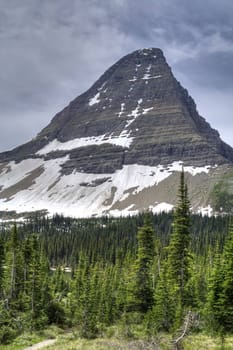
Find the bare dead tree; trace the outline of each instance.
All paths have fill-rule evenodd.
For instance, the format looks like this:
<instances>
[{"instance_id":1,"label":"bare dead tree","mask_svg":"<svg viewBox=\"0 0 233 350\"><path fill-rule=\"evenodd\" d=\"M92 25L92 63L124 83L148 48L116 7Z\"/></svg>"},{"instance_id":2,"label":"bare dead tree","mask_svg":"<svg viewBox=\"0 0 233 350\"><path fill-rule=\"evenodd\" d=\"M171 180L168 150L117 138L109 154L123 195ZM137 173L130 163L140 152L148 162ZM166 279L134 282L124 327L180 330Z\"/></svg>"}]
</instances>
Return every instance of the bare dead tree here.
<instances>
[{"instance_id":1,"label":"bare dead tree","mask_svg":"<svg viewBox=\"0 0 233 350\"><path fill-rule=\"evenodd\" d=\"M179 336L172 340L172 349L177 350L181 350L183 349L182 345L182 341L188 334L191 330L191 329L195 327L197 323L197 314L193 313L192 311L188 311L187 315L185 317L184 322L180 331L180 332Z\"/></svg>"}]
</instances>

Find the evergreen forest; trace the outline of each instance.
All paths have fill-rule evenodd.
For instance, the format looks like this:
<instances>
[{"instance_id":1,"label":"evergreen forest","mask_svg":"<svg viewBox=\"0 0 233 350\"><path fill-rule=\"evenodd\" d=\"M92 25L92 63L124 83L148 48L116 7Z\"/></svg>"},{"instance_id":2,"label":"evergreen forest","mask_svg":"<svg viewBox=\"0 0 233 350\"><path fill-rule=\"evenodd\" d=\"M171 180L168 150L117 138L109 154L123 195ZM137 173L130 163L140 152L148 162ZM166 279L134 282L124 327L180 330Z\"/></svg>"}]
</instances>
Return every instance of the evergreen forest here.
<instances>
[{"instance_id":1,"label":"evergreen forest","mask_svg":"<svg viewBox=\"0 0 233 350\"><path fill-rule=\"evenodd\" d=\"M77 328L79 337L90 338L100 337L105 330L114 325L122 326L126 337L132 336L132 329L138 328L147 339L151 339L159 333L172 334L177 345L186 332L205 332L211 335L216 334L223 340L228 335L233 333L233 227L230 216L208 216L191 215L184 173L181 175L176 207L173 212L154 215L149 211L133 217L112 218L108 217L84 219L74 219L56 215L51 218L45 217L38 217L19 223L2 223L0 230L0 344L8 343L28 329L32 331L45 328L52 324L68 329Z\"/></svg>"}]
</instances>

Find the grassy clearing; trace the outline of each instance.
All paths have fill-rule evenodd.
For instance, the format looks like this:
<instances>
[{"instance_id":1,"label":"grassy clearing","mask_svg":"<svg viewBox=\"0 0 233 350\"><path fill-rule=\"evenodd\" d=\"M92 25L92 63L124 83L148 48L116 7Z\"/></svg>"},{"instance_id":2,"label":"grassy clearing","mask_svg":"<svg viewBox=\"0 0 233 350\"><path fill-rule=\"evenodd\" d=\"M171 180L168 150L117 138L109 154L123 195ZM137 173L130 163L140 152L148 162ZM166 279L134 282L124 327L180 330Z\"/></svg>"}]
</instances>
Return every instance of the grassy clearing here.
<instances>
[{"instance_id":1,"label":"grassy clearing","mask_svg":"<svg viewBox=\"0 0 233 350\"><path fill-rule=\"evenodd\" d=\"M128 340L112 338L107 338L91 340L77 339L72 339L72 336L70 336L68 341L67 337L60 338L57 343L51 346L45 348L45 350L127 350L171 350L171 344L166 337L158 339L152 344L142 340ZM233 337L227 337L223 348L221 347L221 343L219 338L213 338L208 336L202 335L196 335L187 337L183 344L184 346L184 350L233 350ZM159 341L160 345L156 342Z\"/></svg>"},{"instance_id":2,"label":"grassy clearing","mask_svg":"<svg viewBox=\"0 0 233 350\"><path fill-rule=\"evenodd\" d=\"M121 339L109 339L105 338L101 339L89 340L81 339L71 340L68 342L66 338L59 340L56 344L46 347L46 350L127 350L141 350L145 349L150 350L162 349L155 345L142 340L133 340L129 341Z\"/></svg>"},{"instance_id":3,"label":"grassy clearing","mask_svg":"<svg viewBox=\"0 0 233 350\"><path fill-rule=\"evenodd\" d=\"M155 338L152 343L141 339L127 339L116 333L109 337L105 337L91 340L83 339L78 337L78 333L74 330L71 332L67 333L56 327L49 327L47 330L33 334L26 333L18 338L10 345L0 345L0 350L22 350L31 345L42 341L46 339L57 339L56 343L52 345L42 348L45 350L127 350L171 350L171 345L170 338L166 335L160 335ZM226 337L224 347L222 347L220 339L201 334L187 336L183 342L184 350L233 350L233 337Z\"/></svg>"},{"instance_id":4,"label":"grassy clearing","mask_svg":"<svg viewBox=\"0 0 233 350\"><path fill-rule=\"evenodd\" d=\"M222 346L220 338L212 337L206 335L200 334L194 336L190 336L185 339L183 343L184 347L185 350L232 350L233 348L233 337L226 337L223 348Z\"/></svg>"},{"instance_id":5,"label":"grassy clearing","mask_svg":"<svg viewBox=\"0 0 233 350\"><path fill-rule=\"evenodd\" d=\"M3 350L21 350L32 345L40 342L46 339L54 339L60 336L60 335L65 332L59 328L55 326L50 326L45 330L32 333L28 332L23 333L23 334L16 338L13 342L8 345L0 345L0 349Z\"/></svg>"}]
</instances>

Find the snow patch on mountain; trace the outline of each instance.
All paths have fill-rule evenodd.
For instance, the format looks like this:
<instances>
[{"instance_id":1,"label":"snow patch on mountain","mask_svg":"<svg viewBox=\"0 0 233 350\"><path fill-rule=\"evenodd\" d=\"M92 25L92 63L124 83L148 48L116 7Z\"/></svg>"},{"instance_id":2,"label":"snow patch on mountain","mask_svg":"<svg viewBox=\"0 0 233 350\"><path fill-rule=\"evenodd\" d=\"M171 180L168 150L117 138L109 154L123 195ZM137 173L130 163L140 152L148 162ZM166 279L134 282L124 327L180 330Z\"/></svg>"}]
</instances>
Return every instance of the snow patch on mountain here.
<instances>
[{"instance_id":1,"label":"snow patch on mountain","mask_svg":"<svg viewBox=\"0 0 233 350\"><path fill-rule=\"evenodd\" d=\"M146 114L155 107L150 107L148 108L143 109L143 110L142 114Z\"/></svg>"},{"instance_id":2,"label":"snow patch on mountain","mask_svg":"<svg viewBox=\"0 0 233 350\"><path fill-rule=\"evenodd\" d=\"M115 137L112 133L108 136L104 134L104 135L88 137L81 138L77 138L66 142L61 142L56 139L52 141L36 153L36 154L41 155L45 155L51 152L62 150L66 151L81 147L84 147L94 145L100 145L108 143L124 147L129 148L129 147L133 140L133 137L130 137L130 135L131 131L129 131L123 130L120 135L116 136Z\"/></svg>"},{"instance_id":3,"label":"snow patch on mountain","mask_svg":"<svg viewBox=\"0 0 233 350\"><path fill-rule=\"evenodd\" d=\"M65 142L61 142L55 139L41 149L35 154L40 155L45 155L51 152L58 151L66 151L81 147L84 147L94 145L100 145L108 143L115 145L124 147L129 148L134 138L130 136L132 131L128 127L134 122L136 118L142 114L144 115L154 108L153 107L145 108L140 107L144 99L140 98L137 102L136 109L132 110L128 117L133 117L127 121L124 129L119 135L115 135L112 133L109 135L105 134L97 136L78 138ZM121 103L121 109L117 117L121 117L125 110L125 103Z\"/></svg>"},{"instance_id":4,"label":"snow patch on mountain","mask_svg":"<svg viewBox=\"0 0 233 350\"><path fill-rule=\"evenodd\" d=\"M149 74L148 73L144 74L145 75L141 78L144 80L155 79L157 79L162 77L162 75L158 75L152 76Z\"/></svg>"},{"instance_id":5,"label":"snow patch on mountain","mask_svg":"<svg viewBox=\"0 0 233 350\"><path fill-rule=\"evenodd\" d=\"M209 204L207 207L203 207L203 208L200 207L197 212L203 216L209 216L209 217L213 215L213 209Z\"/></svg>"},{"instance_id":6,"label":"snow patch on mountain","mask_svg":"<svg viewBox=\"0 0 233 350\"><path fill-rule=\"evenodd\" d=\"M99 96L100 98L100 92L98 92L94 97L89 100L89 106L91 106L100 102Z\"/></svg>"},{"instance_id":7,"label":"snow patch on mountain","mask_svg":"<svg viewBox=\"0 0 233 350\"><path fill-rule=\"evenodd\" d=\"M151 206L148 208L152 210L151 211L155 214L157 214L163 212L170 212L174 207L174 206L168 203L164 202L163 202L161 203L160 203L154 206Z\"/></svg>"},{"instance_id":8,"label":"snow patch on mountain","mask_svg":"<svg viewBox=\"0 0 233 350\"><path fill-rule=\"evenodd\" d=\"M125 103L121 103L121 109L119 113L118 112L118 117L121 117L124 112L125 108Z\"/></svg>"},{"instance_id":9,"label":"snow patch on mountain","mask_svg":"<svg viewBox=\"0 0 233 350\"><path fill-rule=\"evenodd\" d=\"M119 210L112 207L126 200L130 196L138 195L144 189L156 186L167 178L173 173L182 169L194 176L202 172L208 173L210 169L208 166L200 167L183 166L182 162L175 162L168 166L149 166L134 164L130 165L126 165L112 174L95 174L83 173L75 171L71 174L67 175L61 175L61 166L70 158L67 156L58 159L45 161L41 159L32 159L24 160L19 163L10 162L6 167L8 170L2 172L2 184L4 189L9 191L8 198L1 197L0 202L0 210L15 210L19 212L47 209L49 213L61 213L76 217L99 216L105 214L113 215L117 216L122 215L136 214L137 210L134 209L134 205L127 205ZM31 172L42 166L44 171L37 176L29 183L28 188L24 188L16 193L14 192L10 195L11 186L19 184L22 179L26 179ZM160 203L156 202L151 208L154 212L167 211L171 210L173 206L168 203Z\"/></svg>"},{"instance_id":10,"label":"snow patch on mountain","mask_svg":"<svg viewBox=\"0 0 233 350\"><path fill-rule=\"evenodd\" d=\"M7 164L3 170L1 174L1 182L2 190L8 188L21 181L34 170L39 167L43 165L44 163L43 159L27 159L22 161L19 163L14 162L16 161L12 161Z\"/></svg>"}]
</instances>

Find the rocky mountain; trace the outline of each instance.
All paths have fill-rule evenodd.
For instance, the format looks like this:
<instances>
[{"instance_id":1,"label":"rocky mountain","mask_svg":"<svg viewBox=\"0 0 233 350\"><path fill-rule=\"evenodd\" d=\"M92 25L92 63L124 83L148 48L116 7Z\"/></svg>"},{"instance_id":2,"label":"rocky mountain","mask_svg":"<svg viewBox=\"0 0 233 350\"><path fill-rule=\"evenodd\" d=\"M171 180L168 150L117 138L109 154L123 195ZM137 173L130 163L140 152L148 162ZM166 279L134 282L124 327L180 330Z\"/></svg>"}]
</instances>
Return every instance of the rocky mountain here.
<instances>
[{"instance_id":1,"label":"rocky mountain","mask_svg":"<svg viewBox=\"0 0 233 350\"><path fill-rule=\"evenodd\" d=\"M150 207L153 211L170 210L175 204L179 172L184 167L190 191L190 197L193 210L210 210L213 203L216 186L226 179L223 186L231 189L231 173L233 169L233 149L222 141L218 133L198 114L195 103L188 93L174 77L160 49L153 48L136 51L124 57L106 71L90 89L75 99L52 119L51 123L40 132L33 140L10 151L0 154L0 210L15 210L21 212L46 209L51 213L57 212L78 217L109 214L114 215L133 214Z\"/></svg>"}]
</instances>

